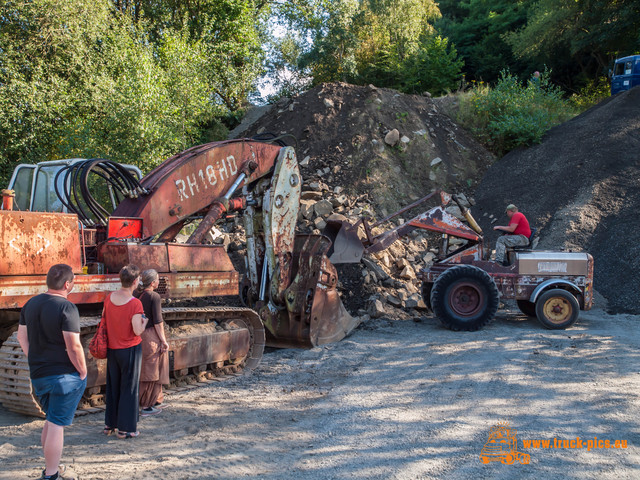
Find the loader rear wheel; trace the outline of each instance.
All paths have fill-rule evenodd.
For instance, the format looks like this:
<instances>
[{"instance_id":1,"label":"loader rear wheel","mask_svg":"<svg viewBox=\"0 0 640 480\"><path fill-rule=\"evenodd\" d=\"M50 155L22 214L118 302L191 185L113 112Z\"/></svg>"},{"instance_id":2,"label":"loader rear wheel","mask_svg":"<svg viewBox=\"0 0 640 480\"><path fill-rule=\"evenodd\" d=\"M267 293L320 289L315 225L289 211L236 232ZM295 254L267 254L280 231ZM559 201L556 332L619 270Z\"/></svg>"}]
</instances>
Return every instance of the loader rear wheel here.
<instances>
[{"instance_id":1,"label":"loader rear wheel","mask_svg":"<svg viewBox=\"0 0 640 480\"><path fill-rule=\"evenodd\" d=\"M536 304L527 300L517 300L516 302L519 309L523 314L528 316L535 317L536 315Z\"/></svg>"},{"instance_id":2,"label":"loader rear wheel","mask_svg":"<svg viewBox=\"0 0 640 480\"><path fill-rule=\"evenodd\" d=\"M536 317L545 328L552 329L565 329L572 325L577 321L579 314L579 305L577 299L568 291L560 289L553 289L545 292L540 295L536 302Z\"/></svg>"},{"instance_id":3,"label":"loader rear wheel","mask_svg":"<svg viewBox=\"0 0 640 480\"><path fill-rule=\"evenodd\" d=\"M488 273L477 267L470 265L460 265L448 269L437 278L433 285L430 299L433 312L445 327L454 330L475 331L488 323L495 315L499 302L499 293L494 281Z\"/></svg>"}]
</instances>

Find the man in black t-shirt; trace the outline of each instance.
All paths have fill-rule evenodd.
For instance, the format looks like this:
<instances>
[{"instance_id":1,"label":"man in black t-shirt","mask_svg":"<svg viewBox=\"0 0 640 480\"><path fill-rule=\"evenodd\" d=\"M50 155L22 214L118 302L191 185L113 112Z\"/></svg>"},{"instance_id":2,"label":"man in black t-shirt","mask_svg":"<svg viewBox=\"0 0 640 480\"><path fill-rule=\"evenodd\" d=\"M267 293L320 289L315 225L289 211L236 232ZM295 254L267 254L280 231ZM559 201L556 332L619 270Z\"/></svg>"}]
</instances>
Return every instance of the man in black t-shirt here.
<instances>
[{"instance_id":1,"label":"man in black t-shirt","mask_svg":"<svg viewBox=\"0 0 640 480\"><path fill-rule=\"evenodd\" d=\"M47 292L31 298L24 306L21 311L18 333L18 340L28 360L33 389L46 416L41 439L46 466L41 479L63 479L58 469L64 442L64 427L71 424L78 404L86 387L87 371L83 348L80 341L80 319L77 307L66 299L74 285L74 275L70 266L63 264L51 266L47 275Z\"/></svg>"}]
</instances>

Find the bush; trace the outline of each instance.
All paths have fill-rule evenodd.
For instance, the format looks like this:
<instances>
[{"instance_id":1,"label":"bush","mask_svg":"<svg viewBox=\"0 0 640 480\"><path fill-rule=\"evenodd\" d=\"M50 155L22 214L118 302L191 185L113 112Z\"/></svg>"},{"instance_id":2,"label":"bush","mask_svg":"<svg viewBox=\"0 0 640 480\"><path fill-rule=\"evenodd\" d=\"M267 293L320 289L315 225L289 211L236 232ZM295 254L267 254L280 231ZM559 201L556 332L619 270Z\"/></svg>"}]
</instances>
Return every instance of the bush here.
<instances>
[{"instance_id":1,"label":"bush","mask_svg":"<svg viewBox=\"0 0 640 480\"><path fill-rule=\"evenodd\" d=\"M458 121L473 132L496 154L502 155L515 148L539 143L547 130L571 118L575 114L568 101L564 100L560 88L549 83L549 72L545 71L538 79L531 78L525 85L507 71L502 71L501 76L495 87L491 88L481 84L473 88L471 94L461 98L461 106L458 117Z\"/></svg>"}]
</instances>

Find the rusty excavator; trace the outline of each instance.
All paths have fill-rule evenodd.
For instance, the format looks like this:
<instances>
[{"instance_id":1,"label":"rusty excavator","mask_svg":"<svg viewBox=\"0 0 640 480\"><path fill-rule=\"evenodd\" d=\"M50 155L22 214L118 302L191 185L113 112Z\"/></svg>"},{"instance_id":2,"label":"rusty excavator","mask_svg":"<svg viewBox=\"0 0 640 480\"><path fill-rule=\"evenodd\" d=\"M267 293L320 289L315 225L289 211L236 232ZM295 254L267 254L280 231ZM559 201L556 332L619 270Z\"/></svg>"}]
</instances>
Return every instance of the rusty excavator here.
<instances>
[{"instance_id":1,"label":"rusty excavator","mask_svg":"<svg viewBox=\"0 0 640 480\"><path fill-rule=\"evenodd\" d=\"M326 256L332 242L325 235L303 235L295 232L302 182L294 150L283 145L246 140L233 140L196 146L169 159L140 179L135 169L101 159L77 159L17 167L9 189L4 191L0 223L0 401L5 409L30 415L44 415L31 393L28 364L16 338L20 309L29 298L46 291L45 276L51 265L64 262L72 266L75 274L75 286L68 298L79 307L82 316L81 337L85 348L97 327L104 297L119 287L118 271L127 263L158 270L160 277L159 295L173 302L162 309L168 332L171 374L174 382L192 383L237 374L259 364L265 345L284 347L308 347L339 341L358 324L346 311L338 294L336 269ZM208 243L208 234L215 223L234 213L242 213L247 242L243 282L223 245ZM106 361L93 359L88 352L88 386L79 408L80 412L96 410L104 404ZM239 294L245 307L224 307L213 299ZM193 222L187 242L177 243L176 237ZM196 297L211 299L211 306L192 306Z\"/></svg>"}]
</instances>

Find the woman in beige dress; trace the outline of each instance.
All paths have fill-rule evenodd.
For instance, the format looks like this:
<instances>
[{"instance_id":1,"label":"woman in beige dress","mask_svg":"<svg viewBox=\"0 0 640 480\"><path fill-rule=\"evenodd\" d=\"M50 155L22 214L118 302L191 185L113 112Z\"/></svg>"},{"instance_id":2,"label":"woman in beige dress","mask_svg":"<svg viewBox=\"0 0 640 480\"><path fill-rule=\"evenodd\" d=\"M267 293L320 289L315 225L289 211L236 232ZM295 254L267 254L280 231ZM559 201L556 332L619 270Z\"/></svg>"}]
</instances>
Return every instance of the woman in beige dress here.
<instances>
[{"instance_id":1,"label":"woman in beige dress","mask_svg":"<svg viewBox=\"0 0 640 480\"><path fill-rule=\"evenodd\" d=\"M143 306L145 314L149 320L142 335L142 365L140 377L139 398L139 404L142 416L146 416L160 413L163 400L162 386L169 383L168 343L165 336L161 305L161 297L155 290L159 284L159 275L155 270L149 269L142 272L141 277L142 290L137 295Z\"/></svg>"}]
</instances>

